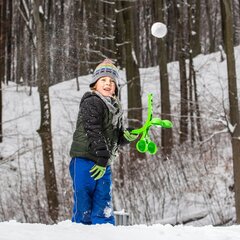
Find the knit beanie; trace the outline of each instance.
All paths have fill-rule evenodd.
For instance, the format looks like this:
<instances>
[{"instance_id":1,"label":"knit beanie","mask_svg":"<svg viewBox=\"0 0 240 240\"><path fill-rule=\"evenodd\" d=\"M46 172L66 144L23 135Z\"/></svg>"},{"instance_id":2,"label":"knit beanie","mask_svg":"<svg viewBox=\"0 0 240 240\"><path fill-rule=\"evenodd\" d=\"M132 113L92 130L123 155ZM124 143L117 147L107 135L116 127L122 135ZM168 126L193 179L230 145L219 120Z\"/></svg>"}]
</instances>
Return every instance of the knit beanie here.
<instances>
[{"instance_id":1,"label":"knit beanie","mask_svg":"<svg viewBox=\"0 0 240 240\"><path fill-rule=\"evenodd\" d=\"M116 96L118 96L119 84L118 86L119 80L119 76L117 67L116 67L110 59L105 59L103 62L98 65L94 71L92 78L92 80L90 83L90 88L94 86L98 79L102 77L109 77L115 81L116 87L116 93L115 91Z\"/></svg>"}]
</instances>

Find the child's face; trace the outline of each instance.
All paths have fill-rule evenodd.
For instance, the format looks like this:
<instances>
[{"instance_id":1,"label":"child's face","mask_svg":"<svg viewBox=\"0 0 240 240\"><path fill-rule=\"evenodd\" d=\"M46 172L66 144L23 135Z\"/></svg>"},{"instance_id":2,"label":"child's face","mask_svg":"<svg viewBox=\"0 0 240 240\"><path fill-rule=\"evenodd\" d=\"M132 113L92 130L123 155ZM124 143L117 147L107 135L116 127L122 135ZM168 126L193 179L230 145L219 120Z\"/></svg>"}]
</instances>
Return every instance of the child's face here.
<instances>
[{"instance_id":1,"label":"child's face","mask_svg":"<svg viewBox=\"0 0 240 240\"><path fill-rule=\"evenodd\" d=\"M105 76L107 77L102 77L99 79L98 80L95 85L95 90L99 92L99 93L105 97L110 97L114 95L115 94L116 86L114 80L109 77Z\"/></svg>"}]
</instances>

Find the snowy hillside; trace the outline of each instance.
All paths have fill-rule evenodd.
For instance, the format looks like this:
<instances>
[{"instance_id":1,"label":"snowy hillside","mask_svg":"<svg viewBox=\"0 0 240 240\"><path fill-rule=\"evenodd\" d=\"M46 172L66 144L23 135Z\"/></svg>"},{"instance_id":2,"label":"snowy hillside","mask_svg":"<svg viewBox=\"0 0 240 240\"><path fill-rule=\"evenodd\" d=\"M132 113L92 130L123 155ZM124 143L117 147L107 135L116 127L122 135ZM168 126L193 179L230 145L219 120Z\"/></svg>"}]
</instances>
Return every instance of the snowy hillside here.
<instances>
[{"instance_id":1,"label":"snowy hillside","mask_svg":"<svg viewBox=\"0 0 240 240\"><path fill-rule=\"evenodd\" d=\"M125 178L126 184L122 190L117 180L120 163L116 162L113 167L114 173L114 187L113 191L115 210L125 209L130 215L132 224L147 224L164 223L179 224L187 222L197 213L201 220L189 223L196 226L225 224L234 222L234 206L233 193L231 189L233 183L230 141L222 123L224 119L224 114L228 107L227 79L226 62L220 62L220 52L205 56L201 55L194 59L195 66L205 143L200 146L193 146L187 145L175 148L173 158L168 161L161 161L161 152L145 161L146 169L136 178L131 180L130 172L126 172ZM31 96L29 96L29 88L9 83L3 90L3 121L4 141L0 145L0 221L6 221L14 219L20 222L47 222L45 193L42 161L41 142L36 131L40 123L39 100L37 89L33 87ZM83 239L114 239L129 239L135 237L139 240L148 238L155 239L191 239L194 235L194 239L238 239L240 231L238 227L221 228L203 227L205 228L177 227L155 225L151 227L142 226L124 227L101 226L95 227L77 226L67 221L53 226L21 224L13 222L0 224L1 240L26 239L29 233L30 239ZM68 171L69 157L69 149L76 121L80 99L88 87L91 75L79 77L80 91L77 91L76 79L61 83L50 88L52 117L52 126L55 164L56 166L61 207L60 212L60 221L70 220L72 199L71 183ZM154 93L154 114L160 114L159 67L141 69L142 91L142 102L146 108L148 92ZM170 86L172 115L174 126L175 142L178 142L179 102L180 89L179 82L178 63L174 62L168 65ZM126 116L127 108L127 94L125 82L125 72L121 70L121 98ZM240 47L236 47L235 51L238 82L240 88ZM153 133L157 138L159 134L157 130ZM130 165L125 165L127 171Z\"/></svg>"}]
</instances>

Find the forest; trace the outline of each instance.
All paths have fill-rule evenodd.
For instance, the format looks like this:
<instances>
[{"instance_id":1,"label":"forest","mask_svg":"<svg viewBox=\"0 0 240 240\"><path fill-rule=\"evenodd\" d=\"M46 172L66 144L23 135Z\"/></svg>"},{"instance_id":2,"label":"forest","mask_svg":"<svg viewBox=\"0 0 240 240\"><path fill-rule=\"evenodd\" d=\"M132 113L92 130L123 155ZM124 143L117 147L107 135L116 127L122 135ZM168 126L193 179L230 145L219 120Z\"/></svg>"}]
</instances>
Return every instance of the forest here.
<instances>
[{"instance_id":1,"label":"forest","mask_svg":"<svg viewBox=\"0 0 240 240\"><path fill-rule=\"evenodd\" d=\"M70 218L72 201L71 185L68 174L69 154L69 146L74 129L80 97L87 88L87 81L98 63L109 57L121 71L120 98L124 105L125 125L137 128L142 126L146 116L147 91L154 92L154 114L173 122L174 127L170 129L159 129L152 132L153 138L159 145L159 154L152 156L138 153L133 144L120 150L118 160L113 165L113 190L114 206L116 210L126 209L130 216L132 224L164 222L175 224L186 224L205 219L202 224L222 225L240 223L240 161L239 74L236 50L240 43L240 1L236 0L58 0L0 0L0 189L0 221L15 219L25 222L55 223L64 219ZM151 36L151 27L154 22L161 22L167 25L167 35L162 39ZM37 121L38 127L29 130L31 125L21 127L23 132L19 134L20 129L14 129L18 121L25 125L30 114ZM203 92L203 82L207 84L213 79L221 85L221 91L211 88L206 97ZM207 71L210 57L219 67L213 78ZM223 187L227 192L224 196L219 184L223 177L226 181ZM24 106L25 98L38 103L33 106L29 103ZM195 206L201 200L201 204L208 206L204 210ZM61 112L61 122L54 116L57 111ZM234 210L225 214L225 205ZM189 214L182 214L186 207L190 209ZM62 131L56 133L56 128L59 124ZM17 104L11 109L11 102ZM56 98L61 106L55 103ZM59 95L65 89L65 94Z\"/></svg>"}]
</instances>

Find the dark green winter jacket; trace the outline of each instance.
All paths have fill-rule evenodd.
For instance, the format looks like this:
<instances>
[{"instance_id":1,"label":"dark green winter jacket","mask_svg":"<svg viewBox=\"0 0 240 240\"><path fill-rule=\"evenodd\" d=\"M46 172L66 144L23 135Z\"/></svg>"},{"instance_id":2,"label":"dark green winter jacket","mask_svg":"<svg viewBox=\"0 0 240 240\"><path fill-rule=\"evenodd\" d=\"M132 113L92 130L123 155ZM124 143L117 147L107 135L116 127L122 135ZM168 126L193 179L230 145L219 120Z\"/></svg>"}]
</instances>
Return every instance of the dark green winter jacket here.
<instances>
[{"instance_id":1,"label":"dark green winter jacket","mask_svg":"<svg viewBox=\"0 0 240 240\"><path fill-rule=\"evenodd\" d=\"M73 135L73 140L70 151L70 157L79 157L86 158L93 161L97 164L101 166L107 166L116 157L117 153L118 146L124 144L129 143L123 138L122 117L122 112L121 107L119 101L109 97L104 97L97 92L91 91L93 92L86 92L82 98L80 103L80 107L77 122L76 129Z\"/></svg>"}]
</instances>

